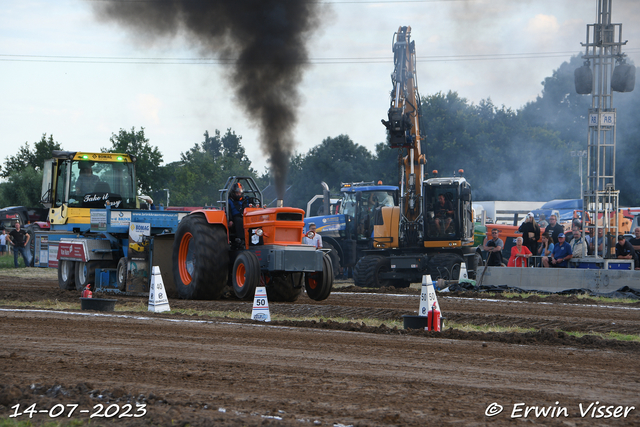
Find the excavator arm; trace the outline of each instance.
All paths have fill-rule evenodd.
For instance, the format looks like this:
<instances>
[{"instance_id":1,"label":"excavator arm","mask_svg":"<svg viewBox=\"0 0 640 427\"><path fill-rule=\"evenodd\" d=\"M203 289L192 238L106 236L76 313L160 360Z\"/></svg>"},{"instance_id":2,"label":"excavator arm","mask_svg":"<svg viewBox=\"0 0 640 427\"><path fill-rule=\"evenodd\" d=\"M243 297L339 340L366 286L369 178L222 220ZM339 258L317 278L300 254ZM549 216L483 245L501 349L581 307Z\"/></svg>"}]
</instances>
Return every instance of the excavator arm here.
<instances>
[{"instance_id":1,"label":"excavator arm","mask_svg":"<svg viewBox=\"0 0 640 427\"><path fill-rule=\"evenodd\" d=\"M391 76L393 88L391 92L391 101L388 113L388 120L381 120L389 132L389 147L398 149L401 172L400 184L401 192L400 209L402 214L400 220L400 233L399 238L402 245L414 246L419 244L422 239L423 222L421 185L424 178L425 157L421 152L421 139L420 127L421 105L417 82L415 44L410 38L411 32L411 27L405 26L399 28L394 35L393 51L394 55L394 70Z\"/></svg>"}]
</instances>

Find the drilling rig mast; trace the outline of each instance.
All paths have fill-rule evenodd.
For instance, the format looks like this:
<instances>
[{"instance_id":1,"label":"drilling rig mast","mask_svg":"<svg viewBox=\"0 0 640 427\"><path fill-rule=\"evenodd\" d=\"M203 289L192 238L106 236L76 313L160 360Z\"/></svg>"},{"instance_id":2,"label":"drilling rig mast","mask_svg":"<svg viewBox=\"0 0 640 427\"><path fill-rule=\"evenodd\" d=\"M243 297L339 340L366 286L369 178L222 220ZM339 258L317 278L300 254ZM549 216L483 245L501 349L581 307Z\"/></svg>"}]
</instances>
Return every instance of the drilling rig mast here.
<instances>
[{"instance_id":1,"label":"drilling rig mast","mask_svg":"<svg viewBox=\"0 0 640 427\"><path fill-rule=\"evenodd\" d=\"M622 46L626 45L627 41L622 41L622 24L611 23L612 0L597 0L597 23L587 25L586 43L581 43L586 52L582 57L585 61L583 66L577 69L575 73L576 91L580 94L592 94L592 103L588 116L587 169L587 187L582 195L585 214L584 218L591 218L591 222L583 221L583 237L586 230L591 230L593 238L597 240L598 232L601 228L605 237L609 243L598 250L598 244L595 245L595 258L609 258L618 232L619 191L615 189L616 119L616 110L613 106L613 91L622 92L632 92L635 82L635 67L626 63L626 54L622 53Z\"/></svg>"}]
</instances>

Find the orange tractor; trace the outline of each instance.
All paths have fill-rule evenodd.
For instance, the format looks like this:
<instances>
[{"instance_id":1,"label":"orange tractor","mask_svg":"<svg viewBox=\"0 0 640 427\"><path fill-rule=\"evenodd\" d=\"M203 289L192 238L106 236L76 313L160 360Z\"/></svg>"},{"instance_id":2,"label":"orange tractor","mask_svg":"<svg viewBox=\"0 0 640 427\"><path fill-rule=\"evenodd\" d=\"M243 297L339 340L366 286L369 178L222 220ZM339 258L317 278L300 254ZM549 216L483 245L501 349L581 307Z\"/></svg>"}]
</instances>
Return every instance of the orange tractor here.
<instances>
[{"instance_id":1,"label":"orange tractor","mask_svg":"<svg viewBox=\"0 0 640 427\"><path fill-rule=\"evenodd\" d=\"M257 286L265 286L270 300L294 302L301 295L303 284L309 297L318 301L326 299L331 291L334 277L332 263L328 255L314 247L302 244L304 221L304 210L288 207L264 208L262 194L251 177L234 177L229 178L220 193L220 209L206 209L193 211L181 220L176 232L172 255L174 283L178 296L187 299L217 299L230 287L238 298L246 300L252 299ZM238 236L233 225L229 198L231 190L237 183L244 189L243 236Z\"/></svg>"}]
</instances>

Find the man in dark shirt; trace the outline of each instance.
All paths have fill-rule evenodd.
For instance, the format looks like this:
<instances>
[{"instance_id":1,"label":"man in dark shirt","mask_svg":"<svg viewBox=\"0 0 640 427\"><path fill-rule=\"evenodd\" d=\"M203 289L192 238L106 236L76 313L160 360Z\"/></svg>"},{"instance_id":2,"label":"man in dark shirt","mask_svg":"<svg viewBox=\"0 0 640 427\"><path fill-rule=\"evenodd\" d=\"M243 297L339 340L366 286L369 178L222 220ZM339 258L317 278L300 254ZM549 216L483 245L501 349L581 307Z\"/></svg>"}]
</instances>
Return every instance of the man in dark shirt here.
<instances>
[{"instance_id":1,"label":"man in dark shirt","mask_svg":"<svg viewBox=\"0 0 640 427\"><path fill-rule=\"evenodd\" d=\"M451 224L454 212L452 203L450 201L446 200L444 194L440 194L438 197L438 202L434 207L435 224L438 230L441 230L441 225L444 221L444 231L446 232L450 225Z\"/></svg>"},{"instance_id":2,"label":"man in dark shirt","mask_svg":"<svg viewBox=\"0 0 640 427\"><path fill-rule=\"evenodd\" d=\"M634 265L636 270L640 270L640 266L638 264L638 258L635 250L633 246L630 242L625 239L624 235L618 235L618 242L615 247L616 257L618 259L634 259Z\"/></svg>"},{"instance_id":3,"label":"man in dark shirt","mask_svg":"<svg viewBox=\"0 0 640 427\"><path fill-rule=\"evenodd\" d=\"M502 266L502 251L504 247L504 243L502 239L499 238L499 229L493 229L491 233L491 239L489 236L485 237L483 245L483 249L488 252L487 261L486 266Z\"/></svg>"},{"instance_id":4,"label":"man in dark shirt","mask_svg":"<svg viewBox=\"0 0 640 427\"><path fill-rule=\"evenodd\" d=\"M561 225L557 223L557 219L556 215L550 215L549 220L549 226L545 230L553 241L556 246L558 242L558 238L559 234L564 233L564 229Z\"/></svg>"},{"instance_id":5,"label":"man in dark shirt","mask_svg":"<svg viewBox=\"0 0 640 427\"><path fill-rule=\"evenodd\" d=\"M18 259L19 254L21 254L23 258L25 263L25 267L30 266L31 260L31 256L29 248L27 247L30 237L24 230L21 230L21 226L19 222L16 222L15 229L10 232L7 239L14 247L14 264L15 268L19 268Z\"/></svg>"},{"instance_id":6,"label":"man in dark shirt","mask_svg":"<svg viewBox=\"0 0 640 427\"><path fill-rule=\"evenodd\" d=\"M640 227L635 227L634 232L635 237L630 239L629 241L634 248L636 252L636 254L639 258L640 260Z\"/></svg>"},{"instance_id":7,"label":"man in dark shirt","mask_svg":"<svg viewBox=\"0 0 640 427\"><path fill-rule=\"evenodd\" d=\"M568 265L568 261L573 257L571 247L565 240L565 236L563 232L557 235L558 239L558 244L554 244L554 249L551 258L550 267L559 267L566 268Z\"/></svg>"}]
</instances>

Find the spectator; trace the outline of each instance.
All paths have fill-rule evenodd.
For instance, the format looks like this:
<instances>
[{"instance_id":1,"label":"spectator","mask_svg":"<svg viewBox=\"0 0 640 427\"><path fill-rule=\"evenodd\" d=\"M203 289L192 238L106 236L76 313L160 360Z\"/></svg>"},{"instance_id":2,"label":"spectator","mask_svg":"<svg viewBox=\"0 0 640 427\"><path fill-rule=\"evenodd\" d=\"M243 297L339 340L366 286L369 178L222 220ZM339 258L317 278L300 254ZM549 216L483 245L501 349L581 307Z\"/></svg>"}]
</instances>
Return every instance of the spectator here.
<instances>
[{"instance_id":1,"label":"spectator","mask_svg":"<svg viewBox=\"0 0 640 427\"><path fill-rule=\"evenodd\" d=\"M527 267L527 258L530 258L532 255L531 251L525 246L523 246L523 237L516 237L516 245L511 248L511 255L508 262L508 267Z\"/></svg>"},{"instance_id":2,"label":"spectator","mask_svg":"<svg viewBox=\"0 0 640 427\"><path fill-rule=\"evenodd\" d=\"M636 254L639 258L640 260L640 227L635 227L634 232L635 237L631 238L629 241L632 245L634 248L636 252Z\"/></svg>"},{"instance_id":3,"label":"spectator","mask_svg":"<svg viewBox=\"0 0 640 427\"><path fill-rule=\"evenodd\" d=\"M4 256L7 252L7 242L6 237L7 239L6 231L3 227L0 236L0 256Z\"/></svg>"},{"instance_id":4,"label":"spectator","mask_svg":"<svg viewBox=\"0 0 640 427\"><path fill-rule=\"evenodd\" d=\"M14 247L14 264L15 268L19 268L18 255L21 254L25 263L25 267L30 266L31 260L31 256L28 244L30 237L30 235L23 230L21 230L21 226L19 222L16 222L15 229L10 232L7 238Z\"/></svg>"},{"instance_id":5,"label":"spectator","mask_svg":"<svg viewBox=\"0 0 640 427\"><path fill-rule=\"evenodd\" d=\"M588 244L582 236L581 232L581 228L578 224L574 224L572 229L573 237L571 244L573 258L581 258L588 254Z\"/></svg>"},{"instance_id":6,"label":"spectator","mask_svg":"<svg viewBox=\"0 0 640 427\"><path fill-rule=\"evenodd\" d=\"M596 243L597 245L597 255L604 258L608 258L609 252L609 246L606 238L604 235L604 228L598 228L597 239L594 239L591 244L592 252L594 254L596 254Z\"/></svg>"},{"instance_id":7,"label":"spectator","mask_svg":"<svg viewBox=\"0 0 640 427\"><path fill-rule=\"evenodd\" d=\"M558 242L558 234L564 233L564 229L561 225L557 223L557 219L556 215L552 214L549 219L549 224L545 231L549 233L550 240L551 238L556 246Z\"/></svg>"},{"instance_id":8,"label":"spectator","mask_svg":"<svg viewBox=\"0 0 640 427\"><path fill-rule=\"evenodd\" d=\"M322 248L323 246L322 241L322 237L316 231L316 224L312 222L309 225L309 230L303 238L303 244L313 246L317 248Z\"/></svg>"},{"instance_id":9,"label":"spectator","mask_svg":"<svg viewBox=\"0 0 640 427\"><path fill-rule=\"evenodd\" d=\"M550 239L549 234L545 231L542 235L542 242L538 250L538 254L541 256L542 266L546 268L550 267L550 260L553 253L554 247L554 242Z\"/></svg>"},{"instance_id":10,"label":"spectator","mask_svg":"<svg viewBox=\"0 0 640 427\"><path fill-rule=\"evenodd\" d=\"M502 251L504 247L504 242L499 237L499 229L493 229L491 233L491 239L489 239L489 236L485 237L483 244L483 249L488 253L487 262L487 266L502 266Z\"/></svg>"},{"instance_id":11,"label":"spectator","mask_svg":"<svg viewBox=\"0 0 640 427\"><path fill-rule=\"evenodd\" d=\"M529 212L525 218L525 220L519 227L518 231L522 232L523 243L529 250L533 254L537 253L538 240L540 239L540 229L539 225L535 222L533 213Z\"/></svg>"},{"instance_id":12,"label":"spectator","mask_svg":"<svg viewBox=\"0 0 640 427\"><path fill-rule=\"evenodd\" d=\"M565 241L565 237L564 233L560 233L557 237L558 237L558 244L554 245L554 250L551 259L550 265L553 267L559 267L566 268L568 265L568 260L572 258L571 246Z\"/></svg>"},{"instance_id":13,"label":"spectator","mask_svg":"<svg viewBox=\"0 0 640 427\"><path fill-rule=\"evenodd\" d=\"M540 228L544 228L548 227L549 223L546 220L546 215L543 213L542 212L539 216L538 224Z\"/></svg>"},{"instance_id":14,"label":"spectator","mask_svg":"<svg viewBox=\"0 0 640 427\"><path fill-rule=\"evenodd\" d=\"M618 242L615 247L616 257L618 259L634 259L634 267L636 270L640 270L640 266L638 264L638 258L636 254L635 250L633 246L630 242L625 239L624 235L618 235Z\"/></svg>"}]
</instances>

